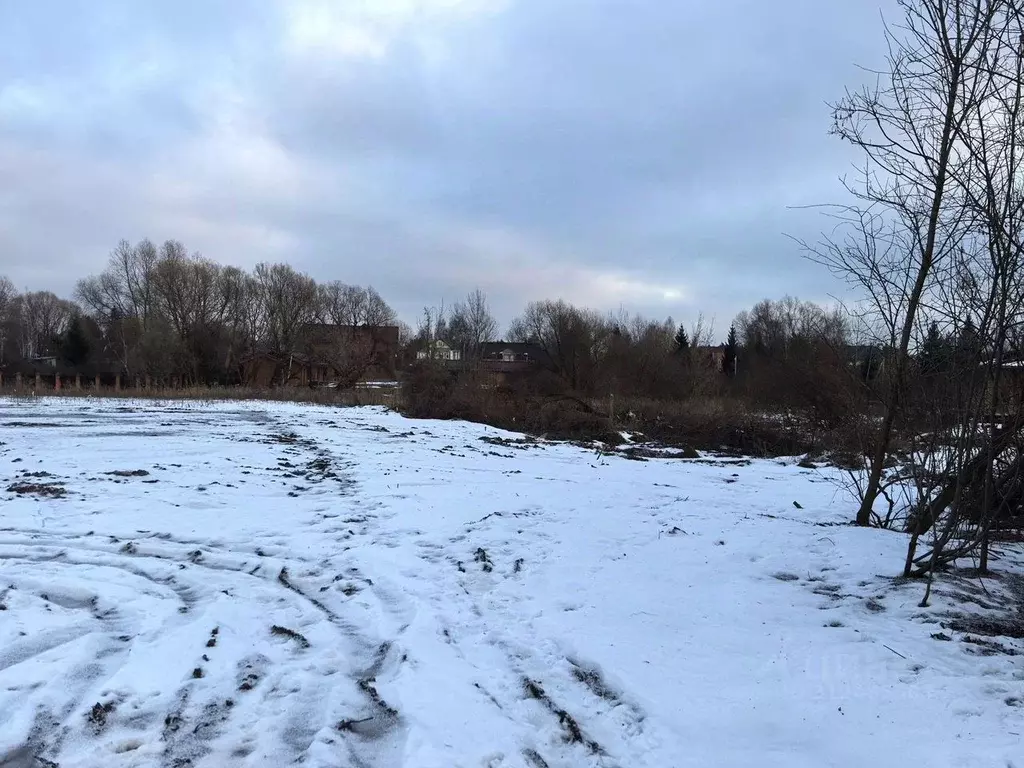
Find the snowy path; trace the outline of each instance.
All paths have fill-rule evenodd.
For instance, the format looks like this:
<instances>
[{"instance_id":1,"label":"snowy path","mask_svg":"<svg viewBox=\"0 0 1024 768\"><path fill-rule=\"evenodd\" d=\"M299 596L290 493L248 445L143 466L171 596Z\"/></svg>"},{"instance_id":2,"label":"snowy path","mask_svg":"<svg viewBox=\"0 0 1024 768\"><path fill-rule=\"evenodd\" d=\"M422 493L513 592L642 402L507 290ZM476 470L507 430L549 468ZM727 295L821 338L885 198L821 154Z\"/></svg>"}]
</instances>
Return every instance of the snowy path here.
<instances>
[{"instance_id":1,"label":"snowy path","mask_svg":"<svg viewBox=\"0 0 1024 768\"><path fill-rule=\"evenodd\" d=\"M850 509L825 474L786 462L635 462L564 445L532 445L483 426L410 421L377 409L336 410L283 405L31 400L0 403L0 766L15 765L19 749L25 766L287 766L558 768L562 766L757 766L764 768L895 766L926 759L931 766L1024 766L1024 673L1017 657L990 651L939 625L954 607L947 594L920 610L920 586L893 584L904 542L898 535L838 526ZM998 637L1004 651L1024 651L1024 642Z\"/></svg>"}]
</instances>

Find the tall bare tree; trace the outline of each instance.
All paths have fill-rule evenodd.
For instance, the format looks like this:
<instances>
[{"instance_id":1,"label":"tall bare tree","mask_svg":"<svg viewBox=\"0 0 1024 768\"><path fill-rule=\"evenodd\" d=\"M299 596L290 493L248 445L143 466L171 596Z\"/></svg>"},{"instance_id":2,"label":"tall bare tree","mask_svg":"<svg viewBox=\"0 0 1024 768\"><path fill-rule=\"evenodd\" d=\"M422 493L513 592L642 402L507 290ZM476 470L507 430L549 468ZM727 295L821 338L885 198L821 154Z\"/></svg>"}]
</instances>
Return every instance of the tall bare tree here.
<instances>
[{"instance_id":1,"label":"tall bare tree","mask_svg":"<svg viewBox=\"0 0 1024 768\"><path fill-rule=\"evenodd\" d=\"M603 317L596 311L578 308L562 300L555 301L545 300L530 303L522 315L513 321L509 330L510 341L535 342L543 348L567 383L572 389L585 392L593 388L598 360L608 349L609 329Z\"/></svg>"},{"instance_id":2,"label":"tall bare tree","mask_svg":"<svg viewBox=\"0 0 1024 768\"><path fill-rule=\"evenodd\" d=\"M858 524L869 525L901 405L915 325L937 266L954 251L962 235L966 216L964 200L953 182L971 161L968 145L972 117L992 93L992 77L989 65L992 50L999 35L998 22L1006 0L898 0L903 14L902 25L884 29L890 52L877 86L850 93L834 107L834 133L863 152L864 167L860 178L846 187L861 203L842 209L837 215L853 234L845 239L829 238L811 249L811 255L871 295L872 308L885 314L882 324L892 328L894 339L889 391L857 517Z\"/></svg>"},{"instance_id":3,"label":"tall bare tree","mask_svg":"<svg viewBox=\"0 0 1024 768\"><path fill-rule=\"evenodd\" d=\"M307 275L298 272L288 265L260 263L255 268L254 275L265 317L265 333L264 344L267 351L278 359L279 367L277 373L281 380L286 380L295 354L301 352L306 342L305 334L309 326L316 318L318 293L315 281Z\"/></svg>"},{"instance_id":4,"label":"tall bare tree","mask_svg":"<svg viewBox=\"0 0 1024 768\"><path fill-rule=\"evenodd\" d=\"M12 304L17 295L16 287L8 277L0 275L0 363L4 362L9 335L13 324L11 314Z\"/></svg>"},{"instance_id":5,"label":"tall bare tree","mask_svg":"<svg viewBox=\"0 0 1024 768\"><path fill-rule=\"evenodd\" d=\"M461 349L464 355L472 360L478 357L483 344L495 340L497 333L497 322L490 311L486 294L478 288L469 293L463 301L458 302L453 306L449 326L449 334L454 345Z\"/></svg>"},{"instance_id":6,"label":"tall bare tree","mask_svg":"<svg viewBox=\"0 0 1024 768\"><path fill-rule=\"evenodd\" d=\"M154 316L155 293L153 277L160 256L156 247L150 240L143 240L134 246L122 239L111 253L106 267L100 274L80 280L75 289L75 297L100 324L104 331L107 351L115 356L129 373L140 373L146 366L144 349L148 342L147 335Z\"/></svg>"},{"instance_id":7,"label":"tall bare tree","mask_svg":"<svg viewBox=\"0 0 1024 768\"><path fill-rule=\"evenodd\" d=\"M58 350L59 340L66 330L71 320L79 311L78 307L48 291L30 291L15 297L12 303L13 307L12 313L19 332L18 340L21 356L25 358L48 354L56 354Z\"/></svg>"}]
</instances>

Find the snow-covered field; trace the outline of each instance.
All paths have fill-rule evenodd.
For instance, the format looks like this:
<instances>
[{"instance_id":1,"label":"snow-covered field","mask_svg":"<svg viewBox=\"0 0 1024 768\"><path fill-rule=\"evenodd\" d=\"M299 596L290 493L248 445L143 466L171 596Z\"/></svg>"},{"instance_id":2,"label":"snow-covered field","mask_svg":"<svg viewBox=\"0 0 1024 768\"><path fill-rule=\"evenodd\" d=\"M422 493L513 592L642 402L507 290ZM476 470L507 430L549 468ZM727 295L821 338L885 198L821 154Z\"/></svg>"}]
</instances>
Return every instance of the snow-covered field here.
<instances>
[{"instance_id":1,"label":"snow-covered field","mask_svg":"<svg viewBox=\"0 0 1024 768\"><path fill-rule=\"evenodd\" d=\"M916 765L1024 767L1024 670L1019 639L975 638L944 626L964 600L1007 584L945 583L929 608L918 608L922 585L895 583L906 541L898 534L844 527L853 507L823 470L803 469L793 461L634 461L567 445L525 443L485 426L412 421L378 409L332 409L265 403L216 404L42 399L0 402L0 766L290 766L557 768L565 766L818 768Z\"/></svg>"}]
</instances>

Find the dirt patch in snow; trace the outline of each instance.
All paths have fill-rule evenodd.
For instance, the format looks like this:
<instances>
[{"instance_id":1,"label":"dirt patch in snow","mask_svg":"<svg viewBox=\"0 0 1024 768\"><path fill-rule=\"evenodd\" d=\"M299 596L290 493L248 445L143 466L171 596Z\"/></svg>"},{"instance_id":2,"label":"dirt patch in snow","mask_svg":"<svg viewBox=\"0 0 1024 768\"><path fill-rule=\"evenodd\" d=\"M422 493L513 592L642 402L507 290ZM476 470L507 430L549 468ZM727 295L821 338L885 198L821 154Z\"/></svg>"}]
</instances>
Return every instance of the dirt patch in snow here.
<instances>
[{"instance_id":1,"label":"dirt patch in snow","mask_svg":"<svg viewBox=\"0 0 1024 768\"><path fill-rule=\"evenodd\" d=\"M37 496L43 498L64 498L67 494L67 490L62 483L36 483L16 482L7 487L7 492L23 496L28 495Z\"/></svg>"}]
</instances>

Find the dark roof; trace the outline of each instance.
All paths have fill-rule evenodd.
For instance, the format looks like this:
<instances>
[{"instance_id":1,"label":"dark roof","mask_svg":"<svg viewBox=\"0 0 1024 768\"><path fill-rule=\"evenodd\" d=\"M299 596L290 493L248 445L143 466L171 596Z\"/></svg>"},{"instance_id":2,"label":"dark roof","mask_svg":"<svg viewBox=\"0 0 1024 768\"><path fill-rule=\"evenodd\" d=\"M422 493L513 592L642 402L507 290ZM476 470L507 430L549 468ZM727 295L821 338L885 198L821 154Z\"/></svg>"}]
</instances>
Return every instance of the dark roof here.
<instances>
[{"instance_id":1,"label":"dark roof","mask_svg":"<svg viewBox=\"0 0 1024 768\"><path fill-rule=\"evenodd\" d=\"M551 366L552 362L550 357L543 347L534 343L500 342L487 342L481 345L481 358L485 360L490 359L500 358L503 352L510 351L515 354L517 360L534 361L545 366Z\"/></svg>"}]
</instances>

